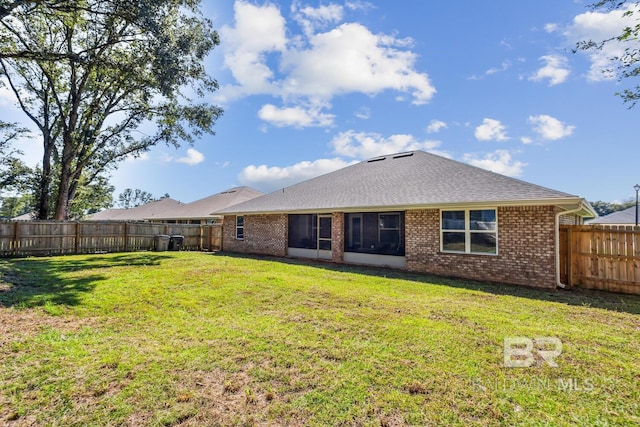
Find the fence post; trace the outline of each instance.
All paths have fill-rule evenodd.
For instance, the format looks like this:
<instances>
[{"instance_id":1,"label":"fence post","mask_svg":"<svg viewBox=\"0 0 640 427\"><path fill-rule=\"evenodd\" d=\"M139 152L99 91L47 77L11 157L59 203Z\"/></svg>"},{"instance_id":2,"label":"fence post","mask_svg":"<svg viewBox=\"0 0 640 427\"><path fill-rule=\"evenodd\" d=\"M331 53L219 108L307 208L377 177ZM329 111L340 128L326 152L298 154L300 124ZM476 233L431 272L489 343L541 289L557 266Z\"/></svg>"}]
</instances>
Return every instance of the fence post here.
<instances>
[{"instance_id":1,"label":"fence post","mask_svg":"<svg viewBox=\"0 0 640 427\"><path fill-rule=\"evenodd\" d=\"M75 225L75 242L74 253L79 255L80 251L80 222L76 220Z\"/></svg>"},{"instance_id":2,"label":"fence post","mask_svg":"<svg viewBox=\"0 0 640 427\"><path fill-rule=\"evenodd\" d=\"M572 228L568 226L567 231L567 253L566 257L567 267L567 286L573 286L573 241Z\"/></svg>"},{"instance_id":3,"label":"fence post","mask_svg":"<svg viewBox=\"0 0 640 427\"><path fill-rule=\"evenodd\" d=\"M13 254L15 256L17 256L17 248L19 244L19 224L18 222L14 222L14 235Z\"/></svg>"},{"instance_id":4,"label":"fence post","mask_svg":"<svg viewBox=\"0 0 640 427\"><path fill-rule=\"evenodd\" d=\"M129 243L128 239L129 231L129 224L130 223L126 222L124 224L124 251L127 252L129 251Z\"/></svg>"}]
</instances>

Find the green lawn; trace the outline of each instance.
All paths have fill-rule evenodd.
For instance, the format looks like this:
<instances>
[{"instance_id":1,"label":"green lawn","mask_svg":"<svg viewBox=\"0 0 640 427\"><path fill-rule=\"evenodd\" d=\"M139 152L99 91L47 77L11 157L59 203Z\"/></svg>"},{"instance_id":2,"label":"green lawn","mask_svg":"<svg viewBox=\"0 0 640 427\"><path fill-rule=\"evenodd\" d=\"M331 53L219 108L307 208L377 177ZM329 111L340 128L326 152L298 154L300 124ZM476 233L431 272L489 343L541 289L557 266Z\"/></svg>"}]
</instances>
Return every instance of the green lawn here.
<instances>
[{"instance_id":1,"label":"green lawn","mask_svg":"<svg viewBox=\"0 0 640 427\"><path fill-rule=\"evenodd\" d=\"M640 424L640 297L580 291L545 291L449 279L377 269L205 253L137 253L0 260L0 425L16 426L157 425L356 425L385 426L408 425L561 425L626 426ZM550 367L536 351L537 363L529 368L503 367L503 339L510 337L554 337L562 342L562 353L554 359L559 367Z\"/></svg>"}]
</instances>

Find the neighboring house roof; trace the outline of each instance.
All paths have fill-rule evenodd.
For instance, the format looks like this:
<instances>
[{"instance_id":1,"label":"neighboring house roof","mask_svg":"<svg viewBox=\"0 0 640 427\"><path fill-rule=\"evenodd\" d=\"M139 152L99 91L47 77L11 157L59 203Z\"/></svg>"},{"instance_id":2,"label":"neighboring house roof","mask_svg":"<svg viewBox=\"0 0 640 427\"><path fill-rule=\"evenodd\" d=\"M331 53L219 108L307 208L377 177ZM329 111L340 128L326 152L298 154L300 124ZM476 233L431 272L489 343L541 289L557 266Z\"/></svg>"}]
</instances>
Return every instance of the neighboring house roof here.
<instances>
[{"instance_id":1,"label":"neighboring house roof","mask_svg":"<svg viewBox=\"0 0 640 427\"><path fill-rule=\"evenodd\" d=\"M151 202L129 209L107 209L88 216L86 220L93 221L109 220L122 221L139 221L153 219L158 216L163 216L168 212L174 210L183 203L170 198L164 198L159 200Z\"/></svg>"},{"instance_id":2,"label":"neighboring house roof","mask_svg":"<svg viewBox=\"0 0 640 427\"><path fill-rule=\"evenodd\" d=\"M170 198L166 198L129 209L107 209L88 216L87 220L98 221L102 220L129 221L152 221L202 219L212 219L216 217L213 212L253 199L265 194L252 188L243 186L244 187L236 187L190 203L183 203Z\"/></svg>"},{"instance_id":3,"label":"neighboring house roof","mask_svg":"<svg viewBox=\"0 0 640 427\"><path fill-rule=\"evenodd\" d=\"M265 194L250 187L242 186L244 187L236 187L187 204L182 204L162 215L157 215L152 219L157 220L171 219L173 220L184 219L210 219L216 216L212 213L255 198Z\"/></svg>"},{"instance_id":4,"label":"neighboring house roof","mask_svg":"<svg viewBox=\"0 0 640 427\"><path fill-rule=\"evenodd\" d=\"M622 225L635 225L635 219L636 209L635 205L624 210L611 213L607 215L599 217L589 222L589 224L599 224Z\"/></svg>"},{"instance_id":5,"label":"neighboring house roof","mask_svg":"<svg viewBox=\"0 0 640 427\"><path fill-rule=\"evenodd\" d=\"M10 219L12 220L10 221L30 221L34 219L35 217L35 213L33 212L28 212L30 213L26 213Z\"/></svg>"},{"instance_id":6,"label":"neighboring house roof","mask_svg":"<svg viewBox=\"0 0 640 427\"><path fill-rule=\"evenodd\" d=\"M467 205L537 205L548 204L561 205L566 209L582 207L581 215L588 217L596 216L592 206L577 196L532 184L439 156L421 151L411 152L376 157L268 194L217 212L221 214L277 213L294 212L351 211L439 207Z\"/></svg>"}]
</instances>

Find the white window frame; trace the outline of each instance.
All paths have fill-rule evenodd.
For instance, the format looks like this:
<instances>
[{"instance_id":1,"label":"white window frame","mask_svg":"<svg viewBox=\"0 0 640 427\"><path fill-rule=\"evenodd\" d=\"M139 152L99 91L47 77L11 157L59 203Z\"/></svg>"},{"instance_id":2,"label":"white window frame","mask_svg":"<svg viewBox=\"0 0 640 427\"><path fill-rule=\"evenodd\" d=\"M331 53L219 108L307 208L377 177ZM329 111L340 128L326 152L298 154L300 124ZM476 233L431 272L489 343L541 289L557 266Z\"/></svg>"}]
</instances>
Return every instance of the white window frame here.
<instances>
[{"instance_id":1,"label":"white window frame","mask_svg":"<svg viewBox=\"0 0 640 427\"><path fill-rule=\"evenodd\" d=\"M445 209L440 209L440 251L444 253L481 255L492 256L496 256L499 254L498 231L498 209L493 207L475 207L471 208ZM470 211L481 211L483 210L491 210L495 211L495 230L470 230ZM471 234L494 234L496 239L495 248L495 253L483 252L471 252ZM451 212L454 211L464 211L464 230L443 229L443 212ZM464 233L465 239L465 251L444 250L444 232L451 232Z\"/></svg>"},{"instance_id":2,"label":"white window frame","mask_svg":"<svg viewBox=\"0 0 640 427\"><path fill-rule=\"evenodd\" d=\"M244 217L243 215L239 215L234 219L236 220L235 229L235 239L238 240L244 240L245 233L244 221ZM240 217L242 220L242 225L238 224ZM242 229L241 237L239 237L239 233L237 232Z\"/></svg>"}]
</instances>

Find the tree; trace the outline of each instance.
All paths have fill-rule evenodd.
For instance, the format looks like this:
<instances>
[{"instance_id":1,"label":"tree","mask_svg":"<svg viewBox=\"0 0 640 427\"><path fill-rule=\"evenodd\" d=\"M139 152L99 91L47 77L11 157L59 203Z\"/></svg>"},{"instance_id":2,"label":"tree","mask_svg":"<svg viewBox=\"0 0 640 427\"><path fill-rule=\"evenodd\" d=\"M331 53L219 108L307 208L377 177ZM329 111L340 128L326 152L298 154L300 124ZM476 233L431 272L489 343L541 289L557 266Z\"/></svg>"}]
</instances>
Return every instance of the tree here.
<instances>
[{"instance_id":1,"label":"tree","mask_svg":"<svg viewBox=\"0 0 640 427\"><path fill-rule=\"evenodd\" d=\"M92 183L84 185L86 178L82 177L76 196L70 205L69 210L69 219L82 220L87 214L91 214L110 207L113 205L113 193L115 189L109 182L108 178L103 176L98 176Z\"/></svg>"},{"instance_id":2,"label":"tree","mask_svg":"<svg viewBox=\"0 0 640 427\"><path fill-rule=\"evenodd\" d=\"M20 151L13 148L12 143L21 136L25 134L28 130L19 127L13 123L0 122L0 192L8 190L19 190L23 187L25 183L24 179L28 169L26 165L19 159Z\"/></svg>"},{"instance_id":3,"label":"tree","mask_svg":"<svg viewBox=\"0 0 640 427\"><path fill-rule=\"evenodd\" d=\"M640 12L640 1L616 0L601 0L596 3L591 5L592 10L598 10L603 8L609 11L616 10L624 11L623 16L630 18L634 18L635 25L628 26L622 29L621 33L614 37L599 41L587 40L577 43L576 51L579 50L587 51L592 50L601 50L611 43L620 43L624 48L624 53L614 56L610 59L612 63L612 70L617 68L617 74L620 82L626 79L637 79L640 75L640 21L637 17ZM622 98L624 103L629 104L629 108L633 108L640 98L640 84L631 82L631 87L623 89L615 94Z\"/></svg>"},{"instance_id":4,"label":"tree","mask_svg":"<svg viewBox=\"0 0 640 427\"><path fill-rule=\"evenodd\" d=\"M8 219L31 212L32 203L31 194L20 194L22 195L0 197L0 219Z\"/></svg>"},{"instance_id":5,"label":"tree","mask_svg":"<svg viewBox=\"0 0 640 427\"><path fill-rule=\"evenodd\" d=\"M138 189L133 190L130 188L128 188L118 195L118 205L122 208L127 209L139 206L150 202L156 200L152 194L142 190ZM160 197L162 198L169 197L166 194L165 197Z\"/></svg>"},{"instance_id":6,"label":"tree","mask_svg":"<svg viewBox=\"0 0 640 427\"><path fill-rule=\"evenodd\" d=\"M620 203L612 203L600 201L590 202L590 203L599 216L604 216L614 212L624 210L630 207L635 205L635 201L630 201L619 204Z\"/></svg>"},{"instance_id":7,"label":"tree","mask_svg":"<svg viewBox=\"0 0 640 427\"><path fill-rule=\"evenodd\" d=\"M137 156L161 143L177 146L184 142L190 143L205 132L213 134L213 126L223 110L205 102L196 103L184 94L201 99L217 88L217 82L206 74L202 61L220 41L210 21L203 17L199 8L200 0L66 0L58 1L18 2L0 22L0 71L18 100L20 108L39 130L44 150L38 186L38 218L67 219L81 182L90 185L128 156Z\"/></svg>"}]
</instances>

